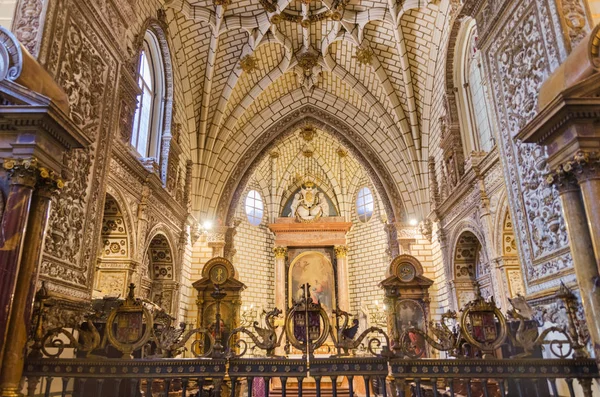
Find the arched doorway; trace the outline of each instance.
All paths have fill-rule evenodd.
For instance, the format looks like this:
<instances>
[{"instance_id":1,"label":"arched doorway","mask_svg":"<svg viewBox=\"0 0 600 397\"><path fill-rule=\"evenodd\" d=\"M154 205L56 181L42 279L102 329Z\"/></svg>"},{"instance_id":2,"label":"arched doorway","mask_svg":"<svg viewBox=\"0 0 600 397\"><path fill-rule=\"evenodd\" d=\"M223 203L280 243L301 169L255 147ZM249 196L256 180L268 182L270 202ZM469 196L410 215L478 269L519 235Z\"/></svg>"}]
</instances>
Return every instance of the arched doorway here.
<instances>
[{"instance_id":1,"label":"arched doorway","mask_svg":"<svg viewBox=\"0 0 600 397\"><path fill-rule=\"evenodd\" d=\"M493 290L489 262L480 242L473 232L469 231L464 231L460 235L456 243L453 259L454 280L456 293L457 310L465 306L464 305L475 298L477 286L479 288L483 297L488 297L493 295Z\"/></svg>"},{"instance_id":2,"label":"arched doorway","mask_svg":"<svg viewBox=\"0 0 600 397\"><path fill-rule=\"evenodd\" d=\"M140 281L140 292L143 297L151 301L161 307L168 313L172 314L174 310L175 293L178 285L175 281L175 262L172 249L168 239L164 234L158 233L151 239L144 257L144 261L141 268Z\"/></svg>"},{"instance_id":3,"label":"arched doorway","mask_svg":"<svg viewBox=\"0 0 600 397\"><path fill-rule=\"evenodd\" d=\"M131 277L135 268L135 263L132 259L131 237L129 231L129 226L126 221L125 215L118 202L113 195L106 193L101 233L101 250L97 262L97 268L95 278L94 296L98 297L107 296L125 296L127 291L127 286L131 281Z\"/></svg>"}]
</instances>

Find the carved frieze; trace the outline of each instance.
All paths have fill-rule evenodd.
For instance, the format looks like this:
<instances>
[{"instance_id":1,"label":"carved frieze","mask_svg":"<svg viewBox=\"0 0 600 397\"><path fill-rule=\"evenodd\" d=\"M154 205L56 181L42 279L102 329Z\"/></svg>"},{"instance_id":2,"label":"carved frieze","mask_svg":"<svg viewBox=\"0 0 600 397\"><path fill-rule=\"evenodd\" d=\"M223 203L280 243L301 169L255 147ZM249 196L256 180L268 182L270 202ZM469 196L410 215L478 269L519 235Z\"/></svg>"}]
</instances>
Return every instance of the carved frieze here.
<instances>
[{"instance_id":1,"label":"carved frieze","mask_svg":"<svg viewBox=\"0 0 600 397\"><path fill-rule=\"evenodd\" d=\"M484 48L489 66L493 95L497 102L501 152L505 160L505 173L516 227L520 253L526 272L528 286L538 284L544 279L571 267L571 258L567 251L568 243L560 202L556 191L544 184L544 174L547 170L544 149L534 145L515 142L513 137L537 113L537 95L542 82L559 63L559 48L548 5L544 0L527 2L515 2L497 22L494 40L489 42L489 48Z\"/></svg>"},{"instance_id":2,"label":"carved frieze","mask_svg":"<svg viewBox=\"0 0 600 397\"><path fill-rule=\"evenodd\" d=\"M70 116L88 137L95 141L91 152L75 151L68 155L69 169L73 174L52 206L48 236L41 268L41 278L52 279L49 289L69 295L79 297L90 293L92 287L89 278L94 267L101 224L102 203L104 199L104 182L108 144L112 135L112 114L116 82L117 61L98 33L98 29L88 18L90 13L85 2L65 1L51 2L48 14L54 17L47 23L54 28L44 36L43 55L41 59L49 71L68 94L70 105Z\"/></svg>"}]
</instances>

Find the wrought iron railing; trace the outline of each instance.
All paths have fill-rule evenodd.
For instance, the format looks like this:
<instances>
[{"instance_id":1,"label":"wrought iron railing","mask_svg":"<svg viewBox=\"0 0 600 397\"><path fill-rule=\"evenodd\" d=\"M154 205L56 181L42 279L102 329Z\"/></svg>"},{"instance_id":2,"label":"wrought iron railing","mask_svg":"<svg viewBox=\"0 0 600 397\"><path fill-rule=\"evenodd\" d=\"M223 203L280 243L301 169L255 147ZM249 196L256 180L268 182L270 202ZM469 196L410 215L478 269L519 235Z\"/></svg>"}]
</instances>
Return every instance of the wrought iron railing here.
<instances>
[{"instance_id":1,"label":"wrought iron railing","mask_svg":"<svg viewBox=\"0 0 600 397\"><path fill-rule=\"evenodd\" d=\"M567 329L552 329L561 339L548 341L548 333L532 334L522 325L528 308L522 300L517 301L507 320L492 302L479 297L464 308L460 316L450 312L429 333L413 328L391 338L380 328L371 328L358 335L356 322L346 313L337 309L333 326L322 307L305 296L287 311L282 331L274 324L281 312L276 308L264 316L264 324L254 323L252 328L237 328L224 337L220 331L220 312L216 313L217 327L213 330L176 328L164 323L155 324L157 314L150 311L141 300L134 298L132 285L128 298L110 308L110 313L90 313L84 324L75 326L76 332L64 328L44 330L44 294L38 294L38 318L34 343L25 366L27 396L120 396L124 397L191 396L318 396L461 396L576 396L576 387L585 396L592 396L593 379L599 377L596 361L587 357L579 329L571 323ZM424 348L416 345L422 342L453 357L444 359L419 358ZM546 346L563 358L549 359L531 358L534 350ZM337 351L330 357L318 357L313 354L328 338ZM501 347L509 342L520 351L511 358L496 358ZM266 357L247 357L247 343L265 351ZM172 358L186 346L194 358ZM575 298L563 289L561 297L573 308ZM292 347L303 354L294 358L284 353ZM506 324L512 319L519 325L514 332ZM217 286L214 297L217 301L225 296ZM75 358L63 358L69 349ZM282 334L287 338L286 346L282 346ZM248 341L239 338L246 334ZM483 323L488 329L478 328Z\"/></svg>"}]
</instances>

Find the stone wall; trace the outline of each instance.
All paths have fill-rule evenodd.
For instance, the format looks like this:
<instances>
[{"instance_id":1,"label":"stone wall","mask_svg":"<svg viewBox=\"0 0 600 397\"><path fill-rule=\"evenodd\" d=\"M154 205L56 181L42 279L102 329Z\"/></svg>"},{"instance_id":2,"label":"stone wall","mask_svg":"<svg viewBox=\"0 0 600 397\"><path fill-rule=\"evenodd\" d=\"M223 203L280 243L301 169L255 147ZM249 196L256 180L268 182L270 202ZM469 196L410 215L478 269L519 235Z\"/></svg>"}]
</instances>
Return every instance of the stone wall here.
<instances>
[{"instance_id":1,"label":"stone wall","mask_svg":"<svg viewBox=\"0 0 600 397\"><path fill-rule=\"evenodd\" d=\"M132 246L128 254L132 268L141 265L152 233L160 232L168 237L176 261L175 284L188 279L190 251L189 231L194 221L189 215L183 191L189 185L183 177L187 171L186 162L190 157L189 129L194 127L188 121L189 99L185 97L186 86L179 66L181 45L173 45L178 34L178 16L172 11L160 13L161 3L155 0L137 1L122 0L118 1L20 0L13 27L16 35L65 90L69 98L71 119L94 143L88 151L74 151L68 154L66 160L71 171L66 186L54 201L40 276L53 292L69 299L89 299L92 292L98 255L105 194L107 186L120 198L123 211L128 214ZM171 64L165 68L172 73L173 99L179 110L172 120L164 126L165 131L175 127L181 130L179 141L182 153L173 168L179 176L178 188L168 189L164 187L165 179L145 168L118 132L126 129L128 119L132 118L135 107L123 108L123 89L128 72L133 82L138 43L149 18L169 26L166 37L171 54ZM174 295L172 310L177 311L179 297ZM187 309L184 305L179 308L183 314Z\"/></svg>"}]
</instances>

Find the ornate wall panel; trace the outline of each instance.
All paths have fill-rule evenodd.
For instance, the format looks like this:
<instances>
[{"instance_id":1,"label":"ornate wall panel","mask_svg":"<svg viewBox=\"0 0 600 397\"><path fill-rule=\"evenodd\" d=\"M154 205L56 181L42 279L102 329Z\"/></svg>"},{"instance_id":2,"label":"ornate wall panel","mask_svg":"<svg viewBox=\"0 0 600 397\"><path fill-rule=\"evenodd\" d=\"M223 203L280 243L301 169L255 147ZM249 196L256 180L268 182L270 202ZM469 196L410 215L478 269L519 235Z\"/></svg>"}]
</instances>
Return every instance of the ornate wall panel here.
<instances>
[{"instance_id":1,"label":"ornate wall panel","mask_svg":"<svg viewBox=\"0 0 600 397\"><path fill-rule=\"evenodd\" d=\"M542 148L515 142L512 137L537 113L537 96L539 88L545 79L560 63L562 50L553 14L554 3L541 0L523 2L515 1L504 5L502 16L492 30L488 32L488 39L484 45L496 105L500 134L500 150L504 159L505 173L514 222L516 226L519 251L525 274L528 294L545 288L571 266L571 262L565 225L557 192L545 184L543 175L546 170L545 154ZM485 5L477 16L477 21L488 24L489 18L484 15L494 5Z\"/></svg>"},{"instance_id":2,"label":"ornate wall panel","mask_svg":"<svg viewBox=\"0 0 600 397\"><path fill-rule=\"evenodd\" d=\"M46 248L41 271L42 277L52 281L51 286L63 294L79 297L89 296L100 231L108 146L112 135L113 110L118 67L114 52L99 33L100 29L89 17L93 14L86 7L85 2L65 0L52 1L48 10L47 29L44 36L46 67L69 95L71 119L95 142L89 153L79 151L70 154L68 159L73 176L59 196L54 199Z\"/></svg>"}]
</instances>

